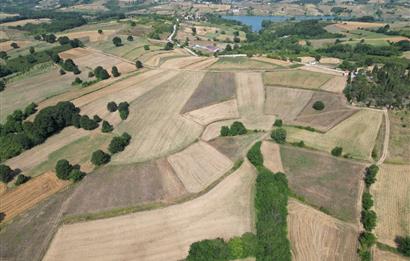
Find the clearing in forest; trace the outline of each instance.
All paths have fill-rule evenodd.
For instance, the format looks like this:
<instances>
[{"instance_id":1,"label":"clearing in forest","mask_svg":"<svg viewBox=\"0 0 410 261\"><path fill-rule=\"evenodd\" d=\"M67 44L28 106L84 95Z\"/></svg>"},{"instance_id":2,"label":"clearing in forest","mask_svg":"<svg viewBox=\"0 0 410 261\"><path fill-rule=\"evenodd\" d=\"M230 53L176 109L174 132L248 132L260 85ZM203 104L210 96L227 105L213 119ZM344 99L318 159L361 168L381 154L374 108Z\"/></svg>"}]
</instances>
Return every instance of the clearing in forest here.
<instances>
[{"instance_id":1,"label":"clearing in forest","mask_svg":"<svg viewBox=\"0 0 410 261\"><path fill-rule=\"evenodd\" d=\"M305 149L298 148L290 146L281 146L280 151L283 167L288 179L290 188L298 195L302 196L307 202L316 206L343 220L351 222L356 222L359 215L359 210L358 202L361 197L360 190L364 165L350 160L334 157L330 155Z\"/></svg>"},{"instance_id":2,"label":"clearing in forest","mask_svg":"<svg viewBox=\"0 0 410 261\"><path fill-rule=\"evenodd\" d=\"M105 219L62 226L55 236L43 260L47 261L52 260L88 260L92 259L105 260L180 260L185 258L192 243L200 240L221 237L227 239L252 231L253 223L252 219L253 211L252 207L253 195L252 189L256 176L254 168L248 162L244 162L242 166L210 191L200 197L184 203L164 208ZM113 238L117 244L112 247Z\"/></svg>"},{"instance_id":3,"label":"clearing in forest","mask_svg":"<svg viewBox=\"0 0 410 261\"><path fill-rule=\"evenodd\" d=\"M372 187L372 193L374 197L375 205L375 209L378 219L376 229L376 235L379 241L394 247L396 246L394 240L396 236L405 236L410 234L410 165L395 165L383 164L377 176L377 181Z\"/></svg>"},{"instance_id":4,"label":"clearing in forest","mask_svg":"<svg viewBox=\"0 0 410 261\"><path fill-rule=\"evenodd\" d=\"M182 151L168 157L169 162L173 168L176 174L182 182L187 190L192 193L196 193L201 191L207 187L231 169L233 165L232 161L227 157L205 142L200 141L188 147Z\"/></svg>"},{"instance_id":5,"label":"clearing in forest","mask_svg":"<svg viewBox=\"0 0 410 261\"><path fill-rule=\"evenodd\" d=\"M39 202L55 193L64 187L69 184L69 182L60 180L57 178L54 172L48 172L40 176L32 179L16 188L9 191L0 196L0 212L5 214L5 221L9 220L21 213L32 207Z\"/></svg>"},{"instance_id":6,"label":"clearing in forest","mask_svg":"<svg viewBox=\"0 0 410 261\"><path fill-rule=\"evenodd\" d=\"M383 113L384 112L370 109L363 109L361 110L337 125L324 134L317 132L294 127L286 127L289 142L295 142L304 141L306 146L325 151L330 152L334 147L339 146L343 148L343 154L356 159L370 159L371 153L375 143L380 125L383 117Z\"/></svg>"},{"instance_id":7,"label":"clearing in forest","mask_svg":"<svg viewBox=\"0 0 410 261\"><path fill-rule=\"evenodd\" d=\"M313 72L302 70L296 69L298 70L291 70L272 72L265 72L263 77L265 85L275 85L280 86L310 89L320 89L325 83L333 78L333 76L328 74Z\"/></svg>"},{"instance_id":8,"label":"clearing in forest","mask_svg":"<svg viewBox=\"0 0 410 261\"><path fill-rule=\"evenodd\" d=\"M358 233L352 225L340 221L313 208L291 199L288 206L288 233L292 248L292 260L299 261L329 260L336 261L344 260L349 261L358 260L357 251L357 241Z\"/></svg>"},{"instance_id":9,"label":"clearing in forest","mask_svg":"<svg viewBox=\"0 0 410 261\"><path fill-rule=\"evenodd\" d=\"M203 79L182 110L181 113L183 113L195 110L204 107L218 103L231 99L235 97L236 90L235 79L234 74L229 72L209 72L205 74Z\"/></svg>"}]
</instances>

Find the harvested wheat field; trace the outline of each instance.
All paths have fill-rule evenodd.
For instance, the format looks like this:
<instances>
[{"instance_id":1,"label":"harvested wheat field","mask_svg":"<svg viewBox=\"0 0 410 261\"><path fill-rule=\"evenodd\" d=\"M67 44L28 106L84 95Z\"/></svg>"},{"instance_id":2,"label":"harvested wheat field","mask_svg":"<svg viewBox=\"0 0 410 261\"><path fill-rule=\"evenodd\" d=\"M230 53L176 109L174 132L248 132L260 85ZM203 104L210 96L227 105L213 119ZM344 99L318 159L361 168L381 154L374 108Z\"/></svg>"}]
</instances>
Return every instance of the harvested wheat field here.
<instances>
[{"instance_id":1,"label":"harvested wheat field","mask_svg":"<svg viewBox=\"0 0 410 261\"><path fill-rule=\"evenodd\" d=\"M325 151L330 152L335 146L339 146L343 148L343 154L348 154L349 157L359 159L370 160L371 152L374 146L383 116L383 112L369 109L362 109L337 125L324 134L318 132L310 131L293 127L286 127L289 142L295 142L304 141L306 146Z\"/></svg>"},{"instance_id":2,"label":"harvested wheat field","mask_svg":"<svg viewBox=\"0 0 410 261\"><path fill-rule=\"evenodd\" d=\"M192 193L196 193L201 191L207 187L231 169L233 165L232 161L227 157L205 142L200 141L200 142L195 143L184 150L168 157L168 160L178 177L182 182L187 190Z\"/></svg>"},{"instance_id":3,"label":"harvested wheat field","mask_svg":"<svg viewBox=\"0 0 410 261\"><path fill-rule=\"evenodd\" d=\"M183 116L186 118L198 123L202 125L207 125L213 122L228 119L234 119L239 117L238 108L236 99L232 99L227 101L212 105L186 113Z\"/></svg>"},{"instance_id":4,"label":"harvested wheat field","mask_svg":"<svg viewBox=\"0 0 410 261\"><path fill-rule=\"evenodd\" d=\"M271 142L267 141L263 141L261 147L261 151L263 156L264 162L264 166L271 170L271 171L275 173L278 172L284 172L280 152L280 147L278 144Z\"/></svg>"},{"instance_id":5,"label":"harvested wheat field","mask_svg":"<svg viewBox=\"0 0 410 261\"><path fill-rule=\"evenodd\" d=\"M161 65L162 63L168 59L176 58L181 57L187 56L190 54L187 54L185 50L181 49L174 49L176 50L168 51L156 51L147 53L141 56L139 60L141 60L145 66L153 67L157 67Z\"/></svg>"},{"instance_id":6,"label":"harvested wheat field","mask_svg":"<svg viewBox=\"0 0 410 261\"><path fill-rule=\"evenodd\" d=\"M257 133L250 133L245 135L233 136L219 137L208 142L212 146L225 155L233 161L237 161L245 157L252 144L253 144L258 140L262 139L265 133L261 133L255 132Z\"/></svg>"},{"instance_id":7,"label":"harvested wheat field","mask_svg":"<svg viewBox=\"0 0 410 261\"><path fill-rule=\"evenodd\" d=\"M336 76L324 84L322 85L320 89L323 90L336 93L343 93L343 91L346 86L347 80L347 76Z\"/></svg>"},{"instance_id":8,"label":"harvested wheat field","mask_svg":"<svg viewBox=\"0 0 410 261\"><path fill-rule=\"evenodd\" d=\"M5 221L9 220L21 213L32 207L39 202L50 196L69 184L69 182L60 180L57 178L54 172L48 172L44 174L25 183L14 189L10 190L4 194L0 196L0 212L5 214Z\"/></svg>"},{"instance_id":9,"label":"harvested wheat field","mask_svg":"<svg viewBox=\"0 0 410 261\"><path fill-rule=\"evenodd\" d=\"M344 76L345 72L343 71L334 69L319 65L306 65L302 67L300 67L300 70L310 72L314 72L318 73L327 74L331 76Z\"/></svg>"},{"instance_id":10,"label":"harvested wheat field","mask_svg":"<svg viewBox=\"0 0 410 261\"><path fill-rule=\"evenodd\" d=\"M376 249L372 252L374 253L373 258L374 261L408 261L408 258L404 257L404 256L381 250L377 248L374 248Z\"/></svg>"},{"instance_id":11,"label":"harvested wheat field","mask_svg":"<svg viewBox=\"0 0 410 261\"><path fill-rule=\"evenodd\" d=\"M280 149L281 158L284 170L288 178L289 186L296 194L301 196L310 204L312 204L345 221L357 223L360 211L360 207L358 203L361 197L361 185L362 177L365 166L364 164L341 158L337 158L327 154L291 146L281 146Z\"/></svg>"},{"instance_id":12,"label":"harvested wheat field","mask_svg":"<svg viewBox=\"0 0 410 261\"><path fill-rule=\"evenodd\" d=\"M250 58L246 57L220 57L216 63L209 67L209 69L214 70L268 70L280 68L280 66L276 64L259 60L254 60Z\"/></svg>"},{"instance_id":13,"label":"harvested wheat field","mask_svg":"<svg viewBox=\"0 0 410 261\"><path fill-rule=\"evenodd\" d=\"M179 113L182 108L203 78L204 73L200 72L184 72L178 74L169 80L158 85L154 88L130 102L129 112L129 116L127 120L120 123L117 129L120 132L128 132L133 138L130 145L119 155L113 158L114 163L127 163L144 161L155 157L159 157L183 149L200 136L203 129L201 125L183 117Z\"/></svg>"},{"instance_id":14,"label":"harvested wheat field","mask_svg":"<svg viewBox=\"0 0 410 261\"><path fill-rule=\"evenodd\" d=\"M372 192L375 202L375 210L377 214L378 220L376 228L376 235L379 241L394 247L396 246L394 240L396 236L405 236L410 234L410 165L393 165L385 164L381 166L378 174L376 183L372 186Z\"/></svg>"},{"instance_id":15,"label":"harvested wheat field","mask_svg":"<svg viewBox=\"0 0 410 261\"><path fill-rule=\"evenodd\" d=\"M60 53L60 57L63 59L67 59L69 58L73 60L76 64L82 67L86 67L92 69L92 70L98 66L102 66L104 68L110 73L113 66L117 66L119 73L127 73L136 70L135 65L129 61L112 55L109 55L97 50L89 48L84 48L78 47L80 48L74 48Z\"/></svg>"},{"instance_id":16,"label":"harvested wheat field","mask_svg":"<svg viewBox=\"0 0 410 261\"><path fill-rule=\"evenodd\" d=\"M136 164L118 165L110 165L99 169L86 177L75 189L72 196L72 199L68 205L66 211L67 215L77 215L107 211L114 209L133 207L138 205L159 202L168 203L188 193L182 183L175 174L171 166L165 158Z\"/></svg>"},{"instance_id":17,"label":"harvested wheat field","mask_svg":"<svg viewBox=\"0 0 410 261\"><path fill-rule=\"evenodd\" d=\"M23 40L18 40L16 41L10 40L8 41L0 42L0 51L4 51L7 52L14 49L11 45L13 43L17 43L17 45L21 48L27 47L28 46L33 43L31 41Z\"/></svg>"},{"instance_id":18,"label":"harvested wheat field","mask_svg":"<svg viewBox=\"0 0 410 261\"><path fill-rule=\"evenodd\" d=\"M283 67L287 67L293 64L287 61L280 60L266 57L260 56L255 56L257 57L252 57L252 60L254 60L269 63L277 65Z\"/></svg>"},{"instance_id":19,"label":"harvested wheat field","mask_svg":"<svg viewBox=\"0 0 410 261\"><path fill-rule=\"evenodd\" d=\"M39 19L26 19L10 22L1 23L0 26L5 26L12 27L19 26L23 26L27 24L38 24L51 22L49 18L41 18Z\"/></svg>"},{"instance_id":20,"label":"harvested wheat field","mask_svg":"<svg viewBox=\"0 0 410 261\"><path fill-rule=\"evenodd\" d=\"M300 88L309 89L318 89L328 81L332 79L332 75L315 72L306 71L297 69L298 70L292 70L272 72L265 72L263 78L265 85L275 85L280 86Z\"/></svg>"},{"instance_id":21,"label":"harvested wheat field","mask_svg":"<svg viewBox=\"0 0 410 261\"><path fill-rule=\"evenodd\" d=\"M44 261L53 260L139 260L143 261L156 260L181 260L187 256L190 244L199 240L220 237L227 239L253 230L252 211L252 189L256 176L254 169L247 161L242 166L210 191L202 196L191 201L165 208L141 212L118 217L62 226L55 236L45 256ZM111 247L114 238L116 240L115 247Z\"/></svg>"},{"instance_id":22,"label":"harvested wheat field","mask_svg":"<svg viewBox=\"0 0 410 261\"><path fill-rule=\"evenodd\" d=\"M204 107L215 104L234 98L236 92L235 77L233 73L227 72L207 72L197 88L196 89L181 111L183 113L195 110Z\"/></svg>"},{"instance_id":23,"label":"harvested wheat field","mask_svg":"<svg viewBox=\"0 0 410 261\"><path fill-rule=\"evenodd\" d=\"M73 32L65 33L57 36L66 36L70 38L70 39L74 39L76 38L82 41L89 42L97 42L104 41L108 40L111 36L115 34L116 30L103 30L103 33L99 34L97 30L93 30L95 31L87 31Z\"/></svg>"},{"instance_id":24,"label":"harvested wheat field","mask_svg":"<svg viewBox=\"0 0 410 261\"><path fill-rule=\"evenodd\" d=\"M218 58L211 57L213 58L208 58L202 61L192 64L189 65L185 67L185 69L194 70L201 70L205 69L209 67L213 64L218 61Z\"/></svg>"},{"instance_id":25,"label":"harvested wheat field","mask_svg":"<svg viewBox=\"0 0 410 261\"><path fill-rule=\"evenodd\" d=\"M188 57L184 57L172 59L165 61L162 65L161 63L160 68L173 69L179 69L184 68L190 65L201 62L205 61L208 58L194 56L190 56Z\"/></svg>"},{"instance_id":26,"label":"harvested wheat field","mask_svg":"<svg viewBox=\"0 0 410 261\"><path fill-rule=\"evenodd\" d=\"M350 117L355 113L360 110L347 105L347 102L344 96L340 95L333 94L325 92L315 92L309 101L295 119L296 123L302 123L302 125L307 125L315 128L321 131L325 132L332 128L344 120ZM318 101L322 101L326 107L322 110L318 111L313 108L313 104Z\"/></svg>"},{"instance_id":27,"label":"harvested wheat field","mask_svg":"<svg viewBox=\"0 0 410 261\"><path fill-rule=\"evenodd\" d=\"M358 22L351 21L347 22L343 22L335 24L336 27L347 31L354 30L361 28L372 28L381 27L385 25L384 23L378 23L362 22Z\"/></svg>"},{"instance_id":28,"label":"harvested wheat field","mask_svg":"<svg viewBox=\"0 0 410 261\"><path fill-rule=\"evenodd\" d=\"M339 58L329 57L323 57L320 59L320 63L323 64L329 64L336 65L341 63L341 60Z\"/></svg>"},{"instance_id":29,"label":"harvested wheat field","mask_svg":"<svg viewBox=\"0 0 410 261\"><path fill-rule=\"evenodd\" d=\"M205 141L209 141L214 139L220 136L220 131L222 126L229 126L235 121L239 121L242 119L233 119L229 120L225 120L214 122L208 125L207 126L203 132L201 138L201 139Z\"/></svg>"},{"instance_id":30,"label":"harvested wheat field","mask_svg":"<svg viewBox=\"0 0 410 261\"><path fill-rule=\"evenodd\" d=\"M286 121L292 120L303 110L306 105L311 99L314 93L313 91L300 89L280 87L274 86L266 86L266 99L264 107L264 112L267 114L276 115L280 118Z\"/></svg>"},{"instance_id":31,"label":"harvested wheat field","mask_svg":"<svg viewBox=\"0 0 410 261\"><path fill-rule=\"evenodd\" d=\"M354 226L340 221L313 208L291 199L288 206L288 233L292 248L292 260L299 261L316 261L320 260L347 261L359 260L356 253L358 233Z\"/></svg>"},{"instance_id":32,"label":"harvested wheat field","mask_svg":"<svg viewBox=\"0 0 410 261\"><path fill-rule=\"evenodd\" d=\"M389 163L406 164L410 163L410 150L408 149L410 146L410 112L407 110L389 110L388 115L390 122L390 129L389 146L388 155L387 159Z\"/></svg>"}]
</instances>

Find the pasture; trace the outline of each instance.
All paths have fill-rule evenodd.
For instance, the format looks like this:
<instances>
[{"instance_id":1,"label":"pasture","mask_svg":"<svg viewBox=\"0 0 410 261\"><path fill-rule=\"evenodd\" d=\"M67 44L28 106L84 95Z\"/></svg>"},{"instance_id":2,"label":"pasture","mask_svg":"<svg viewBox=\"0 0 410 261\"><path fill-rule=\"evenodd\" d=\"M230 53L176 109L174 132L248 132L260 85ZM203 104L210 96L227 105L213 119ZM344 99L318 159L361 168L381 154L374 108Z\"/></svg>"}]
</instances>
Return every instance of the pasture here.
<instances>
[{"instance_id":1,"label":"pasture","mask_svg":"<svg viewBox=\"0 0 410 261\"><path fill-rule=\"evenodd\" d=\"M90 259L107 260L111 259L130 260L179 260L186 257L191 243L204 239L220 237L227 239L253 230L252 210L252 189L256 177L255 170L247 161L241 167L204 195L190 201L160 209L142 212L106 219L68 225L63 225L56 234L43 260L79 260ZM116 239L115 247L111 247L113 239Z\"/></svg>"},{"instance_id":2,"label":"pasture","mask_svg":"<svg viewBox=\"0 0 410 261\"><path fill-rule=\"evenodd\" d=\"M311 207L305 205L294 200L290 200L288 207L288 226L289 230L288 233L292 248L292 260L298 261L315 260L347 260L351 261L355 260L359 260L356 251L358 245L357 241L358 233L355 227L350 224L344 223Z\"/></svg>"},{"instance_id":3,"label":"pasture","mask_svg":"<svg viewBox=\"0 0 410 261\"><path fill-rule=\"evenodd\" d=\"M389 148L387 160L388 162L401 164L410 162L410 152L408 148L410 147L410 112L405 110L395 110L388 113L390 121L390 131Z\"/></svg>"},{"instance_id":4,"label":"pasture","mask_svg":"<svg viewBox=\"0 0 410 261\"><path fill-rule=\"evenodd\" d=\"M321 73L302 70L292 70L272 72L265 72L263 76L264 84L267 85L279 86L300 88L309 89L320 89L322 85L323 85L327 82L332 79L332 75Z\"/></svg>"},{"instance_id":5,"label":"pasture","mask_svg":"<svg viewBox=\"0 0 410 261\"><path fill-rule=\"evenodd\" d=\"M330 155L305 149L288 146L281 146L280 151L283 167L289 182L289 186L297 195L301 196L308 202L341 219L349 222L356 223L359 216L360 207L358 203L361 197L360 189L364 168L363 164L348 160L334 157Z\"/></svg>"},{"instance_id":6,"label":"pasture","mask_svg":"<svg viewBox=\"0 0 410 261\"><path fill-rule=\"evenodd\" d=\"M0 23L0 27L5 26L3 27L8 27L23 26L30 23L30 24L34 24L49 23L50 21L50 19L48 18L40 18L38 19L24 19L16 21L10 22Z\"/></svg>"},{"instance_id":7,"label":"pasture","mask_svg":"<svg viewBox=\"0 0 410 261\"><path fill-rule=\"evenodd\" d=\"M376 229L376 235L379 241L391 246L395 246L394 240L396 236L404 236L409 235L410 231L410 165L393 165L385 164L382 165L378 174L376 183L372 186L372 193L374 197L375 204L375 208L378 218Z\"/></svg>"}]
</instances>

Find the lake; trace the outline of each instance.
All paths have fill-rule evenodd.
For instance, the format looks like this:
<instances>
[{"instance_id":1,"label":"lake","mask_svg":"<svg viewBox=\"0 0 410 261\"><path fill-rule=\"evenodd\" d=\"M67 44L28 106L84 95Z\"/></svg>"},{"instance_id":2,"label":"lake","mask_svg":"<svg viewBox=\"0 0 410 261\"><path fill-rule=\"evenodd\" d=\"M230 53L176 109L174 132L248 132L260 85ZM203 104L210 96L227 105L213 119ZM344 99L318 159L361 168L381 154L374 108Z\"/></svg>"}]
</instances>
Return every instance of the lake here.
<instances>
[{"instance_id":1,"label":"lake","mask_svg":"<svg viewBox=\"0 0 410 261\"><path fill-rule=\"evenodd\" d=\"M262 21L264 20L268 20L278 22L282 22L292 18L298 21L303 20L321 19L326 20L330 20L334 19L334 16L222 16L224 19L235 20L252 27L252 30L256 32L261 30L262 28Z\"/></svg>"}]
</instances>

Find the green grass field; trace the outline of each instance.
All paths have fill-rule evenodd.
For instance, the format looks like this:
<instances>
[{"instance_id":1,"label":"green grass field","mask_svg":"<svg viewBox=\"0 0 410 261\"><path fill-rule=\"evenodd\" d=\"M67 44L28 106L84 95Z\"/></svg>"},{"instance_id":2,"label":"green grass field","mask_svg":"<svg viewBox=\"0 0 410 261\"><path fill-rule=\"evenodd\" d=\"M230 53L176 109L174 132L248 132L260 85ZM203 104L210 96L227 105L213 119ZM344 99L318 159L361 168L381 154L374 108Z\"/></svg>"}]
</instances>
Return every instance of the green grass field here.
<instances>
[{"instance_id":1,"label":"green grass field","mask_svg":"<svg viewBox=\"0 0 410 261\"><path fill-rule=\"evenodd\" d=\"M251 69L255 70L259 69L263 70L264 69L274 69L281 68L281 66L275 65L271 63L260 61L253 60L247 57L221 57L218 61L211 66L210 69L219 70L232 70Z\"/></svg>"},{"instance_id":2,"label":"green grass field","mask_svg":"<svg viewBox=\"0 0 410 261\"><path fill-rule=\"evenodd\" d=\"M333 77L332 75L315 72L299 70L291 70L287 71L273 72L268 72L264 73L263 78L265 85L274 85L291 87L311 89L318 89Z\"/></svg>"}]
</instances>

